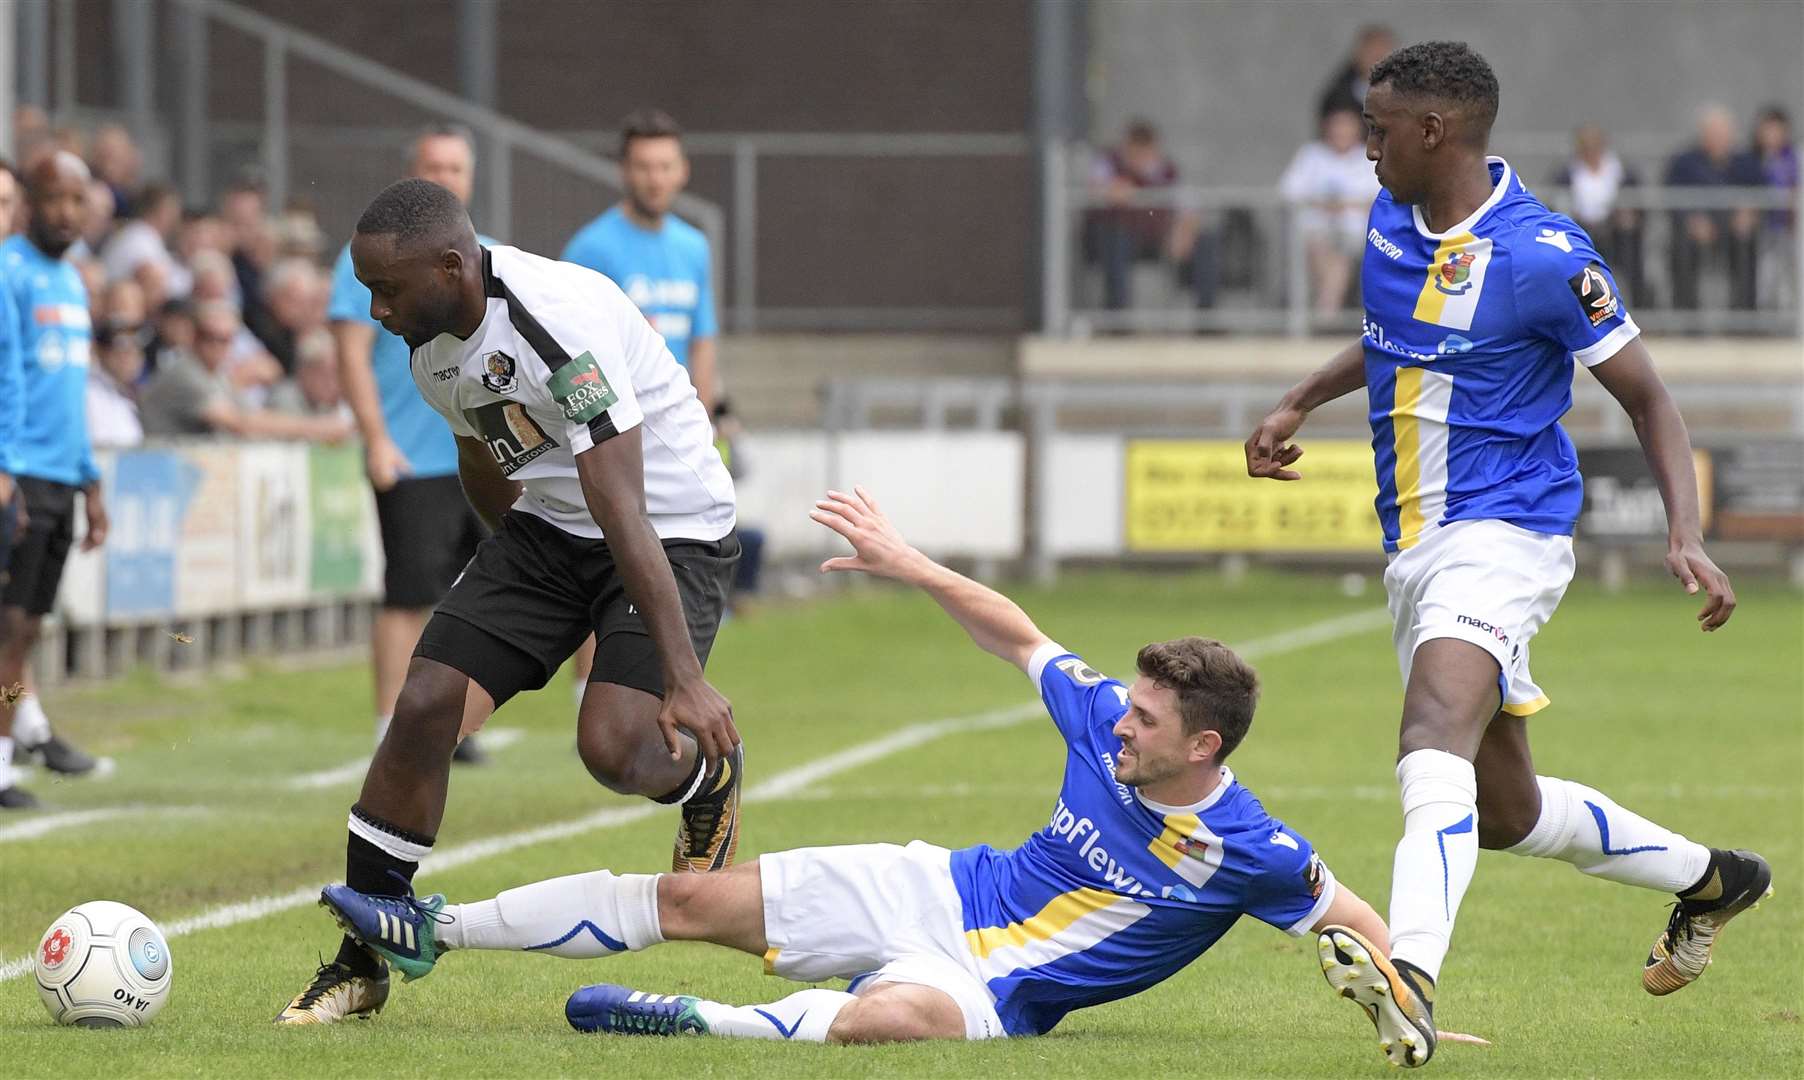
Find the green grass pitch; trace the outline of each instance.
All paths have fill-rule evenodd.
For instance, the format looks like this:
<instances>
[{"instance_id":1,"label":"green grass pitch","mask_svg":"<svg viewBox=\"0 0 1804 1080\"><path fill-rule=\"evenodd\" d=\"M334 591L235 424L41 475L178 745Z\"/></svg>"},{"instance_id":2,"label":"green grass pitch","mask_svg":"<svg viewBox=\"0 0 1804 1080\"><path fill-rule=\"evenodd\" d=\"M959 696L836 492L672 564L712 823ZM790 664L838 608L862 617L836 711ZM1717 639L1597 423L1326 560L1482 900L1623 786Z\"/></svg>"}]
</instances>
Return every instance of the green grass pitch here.
<instances>
[{"instance_id":1,"label":"green grass pitch","mask_svg":"<svg viewBox=\"0 0 1804 1080\"><path fill-rule=\"evenodd\" d=\"M1795 1076L1804 1073L1804 662L1804 600L1784 585L1742 582L1742 606L1725 632L1702 636L1679 589L1650 581L1613 596L1581 582L1534 645L1536 675L1556 704L1532 722L1540 771L1587 781L1632 808L1709 844L1757 848L1773 862L1777 897L1729 929L1705 978L1674 998L1651 999L1639 987L1639 967L1670 898L1592 880L1562 865L1484 854L1443 976L1440 1026L1489 1037L1492 1048L1446 1044L1429 1069L1444 1076ZM1380 1076L1388 1073L1366 1020L1326 990L1311 945L1247 919L1182 975L1134 999L1075 1014L1050 1036L1032 1040L858 1048L576 1036L563 1023L562 1002L577 985L602 980L742 1002L774 1000L795 987L762 974L758 960L692 944L584 963L521 955L454 954L430 980L396 988L379 1019L335 1029L275 1030L268 1021L337 941L328 918L311 904L173 938L174 995L147 1030L99 1032L52 1027L27 975L0 982L0 1073L9 1077L306 1076ZM65 733L118 761L110 780L33 784L53 812L131 807L113 818L0 841L0 963L26 955L55 914L88 898L120 898L168 926L221 906L313 886L342 874L344 820L357 780L292 791L294 776L345 764L370 749L369 684L362 665L183 686L136 679L102 689L53 693L48 708ZM978 650L923 596L863 588L820 604L766 607L725 627L709 672L735 703L753 783L920 721L965 717L1032 700L1024 680ZM1273 812L1311 838L1340 877L1384 910L1399 815L1392 769L1400 691L1387 629L1376 626L1304 648L1261 655L1264 698L1250 738L1231 763ZM1059 781L1062 746L1049 724L1030 719L1013 726L953 732L748 807L741 857L799 845L890 840L1011 845L1044 823ZM1140 643L1190 632L1253 642L1380 606L1381 597L1344 598L1328 577L1259 574L1230 585L1210 574L1070 575L1056 589L1015 592L1047 631L1106 671L1126 673ZM598 790L574 758L569 686L562 680L505 708L490 724L520 733L488 769L456 771L441 850L636 803ZM666 867L674 819L665 811L621 825L580 831L422 876L423 890L476 899L517 883L593 868L654 870Z\"/></svg>"}]
</instances>

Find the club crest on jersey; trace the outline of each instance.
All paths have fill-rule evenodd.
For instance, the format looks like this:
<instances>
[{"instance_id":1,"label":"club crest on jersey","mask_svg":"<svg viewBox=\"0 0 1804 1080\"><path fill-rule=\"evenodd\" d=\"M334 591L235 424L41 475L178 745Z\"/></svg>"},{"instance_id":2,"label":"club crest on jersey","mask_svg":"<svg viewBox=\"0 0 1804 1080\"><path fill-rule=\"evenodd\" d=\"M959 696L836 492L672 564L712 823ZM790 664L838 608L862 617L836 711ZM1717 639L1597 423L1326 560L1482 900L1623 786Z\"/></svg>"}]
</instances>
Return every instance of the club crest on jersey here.
<instances>
[{"instance_id":1,"label":"club crest on jersey","mask_svg":"<svg viewBox=\"0 0 1804 1080\"><path fill-rule=\"evenodd\" d=\"M1594 329L1618 314L1620 302L1601 266L1595 261L1591 261L1569 280L1569 284L1581 308Z\"/></svg>"},{"instance_id":2,"label":"club crest on jersey","mask_svg":"<svg viewBox=\"0 0 1804 1080\"><path fill-rule=\"evenodd\" d=\"M1434 287L1443 294L1455 296L1462 295L1471 288L1471 268L1476 256L1467 252L1453 252L1437 270Z\"/></svg>"},{"instance_id":3,"label":"club crest on jersey","mask_svg":"<svg viewBox=\"0 0 1804 1080\"><path fill-rule=\"evenodd\" d=\"M514 392L517 388L517 365L515 359L500 350L484 354L481 381L485 388L496 394L504 395Z\"/></svg>"}]
</instances>

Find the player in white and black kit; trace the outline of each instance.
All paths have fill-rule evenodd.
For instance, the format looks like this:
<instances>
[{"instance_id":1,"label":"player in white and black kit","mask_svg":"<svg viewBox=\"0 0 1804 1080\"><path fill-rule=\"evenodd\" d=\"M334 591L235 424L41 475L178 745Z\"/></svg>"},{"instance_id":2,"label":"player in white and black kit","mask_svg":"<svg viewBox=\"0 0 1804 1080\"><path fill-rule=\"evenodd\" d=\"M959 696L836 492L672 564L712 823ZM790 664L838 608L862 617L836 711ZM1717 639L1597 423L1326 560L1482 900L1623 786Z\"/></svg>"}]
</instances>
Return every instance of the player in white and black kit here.
<instances>
[{"instance_id":1,"label":"player in white and black kit","mask_svg":"<svg viewBox=\"0 0 1804 1080\"><path fill-rule=\"evenodd\" d=\"M702 668L718 628L738 554L732 482L715 448L708 418L686 376L651 325L614 283L598 273L503 246L481 247L463 206L451 192L429 181L409 178L385 189L362 214L351 248L357 276L371 291L371 317L409 342L415 384L456 433L464 494L493 530L429 621L413 657L392 720L350 814L346 882L360 891L394 893L431 849L443 814L451 755L456 743L517 692L542 686L590 632L598 639L596 660L577 720L580 756L597 781L614 790L683 805L672 868L705 872L729 865L737 848L742 757L728 702L703 679ZM279 1023L326 1023L379 1011L388 996L387 970L372 953L345 937L340 952L277 1017Z\"/></svg>"}]
</instances>

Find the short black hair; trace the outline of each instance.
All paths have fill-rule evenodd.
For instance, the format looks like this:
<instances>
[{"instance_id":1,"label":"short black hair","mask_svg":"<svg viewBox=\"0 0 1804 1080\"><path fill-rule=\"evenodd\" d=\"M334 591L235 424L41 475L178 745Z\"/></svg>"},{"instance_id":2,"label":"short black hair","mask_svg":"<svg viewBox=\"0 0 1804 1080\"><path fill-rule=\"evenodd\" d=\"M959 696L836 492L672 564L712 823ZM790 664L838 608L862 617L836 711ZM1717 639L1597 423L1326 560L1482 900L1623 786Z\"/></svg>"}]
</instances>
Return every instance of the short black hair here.
<instances>
[{"instance_id":1,"label":"short black hair","mask_svg":"<svg viewBox=\"0 0 1804 1080\"><path fill-rule=\"evenodd\" d=\"M449 246L472 228L467 211L459 199L445 187L424 179L408 178L391 184L377 195L364 211L357 222L356 231L361 234L395 236L397 244L410 246L421 242Z\"/></svg>"},{"instance_id":2,"label":"short black hair","mask_svg":"<svg viewBox=\"0 0 1804 1080\"><path fill-rule=\"evenodd\" d=\"M634 111L626 116L621 123L619 155L622 160L626 158L631 144L636 138L681 138L681 128L670 114L660 109L648 108Z\"/></svg>"},{"instance_id":3,"label":"short black hair","mask_svg":"<svg viewBox=\"0 0 1804 1080\"><path fill-rule=\"evenodd\" d=\"M1465 43L1454 41L1431 41L1404 46L1391 53L1372 68L1367 81L1372 87L1387 82L1398 93L1451 102L1471 107L1481 134L1489 129L1496 117L1499 97L1498 81L1489 63Z\"/></svg>"},{"instance_id":4,"label":"short black hair","mask_svg":"<svg viewBox=\"0 0 1804 1080\"><path fill-rule=\"evenodd\" d=\"M418 154L420 145L428 139L435 138L456 138L464 143L473 164L476 159L476 142L474 134L471 129L463 125L451 122L436 122L426 125L417 131L407 145L407 163L410 167Z\"/></svg>"}]
</instances>

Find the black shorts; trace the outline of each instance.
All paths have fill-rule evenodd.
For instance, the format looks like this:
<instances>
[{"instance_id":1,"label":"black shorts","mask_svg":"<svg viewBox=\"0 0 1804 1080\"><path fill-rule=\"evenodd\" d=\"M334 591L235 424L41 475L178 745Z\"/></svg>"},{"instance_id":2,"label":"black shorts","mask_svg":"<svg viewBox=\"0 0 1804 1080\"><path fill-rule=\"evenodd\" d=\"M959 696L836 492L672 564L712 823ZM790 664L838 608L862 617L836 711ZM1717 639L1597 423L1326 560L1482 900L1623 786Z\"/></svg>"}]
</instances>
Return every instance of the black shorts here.
<instances>
[{"instance_id":1,"label":"black shorts","mask_svg":"<svg viewBox=\"0 0 1804 1080\"><path fill-rule=\"evenodd\" d=\"M458 475L401 479L388 491L375 493L378 522L385 558L383 607L420 609L433 607L446 595L460 570L468 563L486 532L466 500Z\"/></svg>"},{"instance_id":2,"label":"black shorts","mask_svg":"<svg viewBox=\"0 0 1804 1080\"><path fill-rule=\"evenodd\" d=\"M75 537L75 506L79 488L30 476L20 476L16 479L28 518L27 531L12 549L7 583L0 595L0 605L22 608L28 615L39 616L48 614L54 606L67 559Z\"/></svg>"},{"instance_id":3,"label":"black shorts","mask_svg":"<svg viewBox=\"0 0 1804 1080\"><path fill-rule=\"evenodd\" d=\"M597 637L597 650L589 681L619 684L662 697L662 671L655 647L636 609L631 605L607 542L574 536L529 513L508 512L498 532L483 541L426 626L414 655L446 664L468 675L500 705L520 691L542 687L591 632ZM696 657L705 665L728 600L740 548L736 533L717 541L671 539L664 542Z\"/></svg>"}]
</instances>

